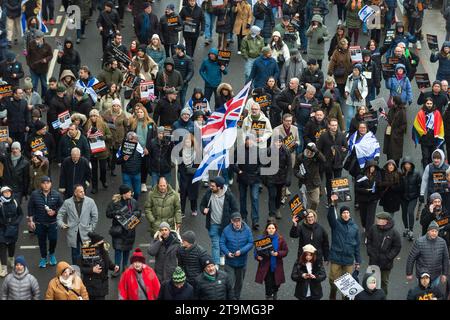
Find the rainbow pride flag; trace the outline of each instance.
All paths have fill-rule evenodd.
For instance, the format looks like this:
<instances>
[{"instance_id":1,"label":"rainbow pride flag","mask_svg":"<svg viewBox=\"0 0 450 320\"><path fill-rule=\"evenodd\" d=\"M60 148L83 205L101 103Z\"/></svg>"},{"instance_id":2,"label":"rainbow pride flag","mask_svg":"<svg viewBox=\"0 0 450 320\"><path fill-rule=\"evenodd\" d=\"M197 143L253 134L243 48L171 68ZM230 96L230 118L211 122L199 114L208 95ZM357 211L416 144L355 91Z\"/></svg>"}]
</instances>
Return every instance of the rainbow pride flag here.
<instances>
[{"instance_id":1,"label":"rainbow pride flag","mask_svg":"<svg viewBox=\"0 0 450 320\"><path fill-rule=\"evenodd\" d=\"M434 137L438 148L444 141L444 126L442 117L439 111L437 109L431 113L431 117L427 117L423 109L420 109L415 118L412 130L412 138L416 146L419 142L420 137L426 134L428 130L426 125L432 125L434 130Z\"/></svg>"}]
</instances>

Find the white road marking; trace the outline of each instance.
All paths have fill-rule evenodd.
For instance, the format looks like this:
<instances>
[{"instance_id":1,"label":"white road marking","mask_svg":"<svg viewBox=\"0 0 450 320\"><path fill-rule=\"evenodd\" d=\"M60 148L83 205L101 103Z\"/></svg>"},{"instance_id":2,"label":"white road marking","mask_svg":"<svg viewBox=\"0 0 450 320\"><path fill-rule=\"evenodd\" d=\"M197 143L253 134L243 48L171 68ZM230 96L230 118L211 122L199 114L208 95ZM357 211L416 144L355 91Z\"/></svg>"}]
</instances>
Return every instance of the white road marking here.
<instances>
[{"instance_id":1,"label":"white road marking","mask_svg":"<svg viewBox=\"0 0 450 320\"><path fill-rule=\"evenodd\" d=\"M38 246L20 246L20 249L37 249L40 247Z\"/></svg>"},{"instance_id":2,"label":"white road marking","mask_svg":"<svg viewBox=\"0 0 450 320\"><path fill-rule=\"evenodd\" d=\"M54 28L51 33L50 36L51 37L55 37L57 33L58 29L56 28Z\"/></svg>"},{"instance_id":3,"label":"white road marking","mask_svg":"<svg viewBox=\"0 0 450 320\"><path fill-rule=\"evenodd\" d=\"M68 20L69 19L65 18L59 34L59 37L62 37L64 34L66 30L68 22Z\"/></svg>"},{"instance_id":4,"label":"white road marking","mask_svg":"<svg viewBox=\"0 0 450 320\"><path fill-rule=\"evenodd\" d=\"M58 54L59 49L54 49L53 52L53 57L51 61L47 75L47 81L52 76L53 72L56 62Z\"/></svg>"},{"instance_id":5,"label":"white road marking","mask_svg":"<svg viewBox=\"0 0 450 320\"><path fill-rule=\"evenodd\" d=\"M138 246L140 247L150 247L150 244L148 243L143 243Z\"/></svg>"},{"instance_id":6,"label":"white road marking","mask_svg":"<svg viewBox=\"0 0 450 320\"><path fill-rule=\"evenodd\" d=\"M24 234L28 234L30 232L28 230L24 230L23 233Z\"/></svg>"},{"instance_id":7,"label":"white road marking","mask_svg":"<svg viewBox=\"0 0 450 320\"><path fill-rule=\"evenodd\" d=\"M60 24L62 20L63 16L57 16L56 20L56 24Z\"/></svg>"},{"instance_id":8,"label":"white road marking","mask_svg":"<svg viewBox=\"0 0 450 320\"><path fill-rule=\"evenodd\" d=\"M59 12L65 12L64 7L62 4L59 10Z\"/></svg>"}]
</instances>

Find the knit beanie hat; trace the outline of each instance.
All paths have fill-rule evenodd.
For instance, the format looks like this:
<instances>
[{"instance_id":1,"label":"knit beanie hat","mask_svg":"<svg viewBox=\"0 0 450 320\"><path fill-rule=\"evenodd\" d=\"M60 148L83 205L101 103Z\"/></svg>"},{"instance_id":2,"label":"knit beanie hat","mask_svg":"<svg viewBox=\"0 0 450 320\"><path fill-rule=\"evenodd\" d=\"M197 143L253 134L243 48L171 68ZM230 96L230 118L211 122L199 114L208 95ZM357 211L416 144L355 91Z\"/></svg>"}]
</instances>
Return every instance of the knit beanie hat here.
<instances>
[{"instance_id":1,"label":"knit beanie hat","mask_svg":"<svg viewBox=\"0 0 450 320\"><path fill-rule=\"evenodd\" d=\"M127 193L133 190L126 184L122 184L119 188L119 191L120 195L126 194Z\"/></svg>"},{"instance_id":2,"label":"knit beanie hat","mask_svg":"<svg viewBox=\"0 0 450 320\"><path fill-rule=\"evenodd\" d=\"M326 98L333 99L333 96L330 90L328 88L323 95L323 98Z\"/></svg>"},{"instance_id":3,"label":"knit beanie hat","mask_svg":"<svg viewBox=\"0 0 450 320\"><path fill-rule=\"evenodd\" d=\"M439 226L436 221L433 220L429 225L427 229L427 231L434 230L432 229L436 230L439 230Z\"/></svg>"},{"instance_id":4,"label":"knit beanie hat","mask_svg":"<svg viewBox=\"0 0 450 320\"><path fill-rule=\"evenodd\" d=\"M130 260L130 263L133 264L135 262L140 262L144 264L145 264L145 258L143 254L141 249L140 248L136 248Z\"/></svg>"},{"instance_id":5,"label":"knit beanie hat","mask_svg":"<svg viewBox=\"0 0 450 320\"><path fill-rule=\"evenodd\" d=\"M347 206L342 206L340 209L340 214L342 215L343 212L346 211L350 212L350 208Z\"/></svg>"},{"instance_id":6,"label":"knit beanie hat","mask_svg":"<svg viewBox=\"0 0 450 320\"><path fill-rule=\"evenodd\" d=\"M57 90L56 91L60 93L64 92L66 91L66 87L64 85L60 84L57 86Z\"/></svg>"},{"instance_id":7,"label":"knit beanie hat","mask_svg":"<svg viewBox=\"0 0 450 320\"><path fill-rule=\"evenodd\" d=\"M38 120L34 123L35 129L35 131L38 131L44 128L47 125L42 121Z\"/></svg>"},{"instance_id":8,"label":"knit beanie hat","mask_svg":"<svg viewBox=\"0 0 450 320\"><path fill-rule=\"evenodd\" d=\"M23 89L25 90L30 89L34 88L33 87L32 81L30 77L26 77L25 79L24 77L24 82Z\"/></svg>"},{"instance_id":9,"label":"knit beanie hat","mask_svg":"<svg viewBox=\"0 0 450 320\"><path fill-rule=\"evenodd\" d=\"M25 259L23 255L19 255L21 256L17 256L14 261L14 263L15 265L19 263L20 264L25 267L27 267L27 265Z\"/></svg>"},{"instance_id":10,"label":"knit beanie hat","mask_svg":"<svg viewBox=\"0 0 450 320\"><path fill-rule=\"evenodd\" d=\"M442 198L440 194L436 192L432 194L431 194L429 198L430 200L430 202L432 202L437 199L441 200L442 202Z\"/></svg>"},{"instance_id":11,"label":"knit beanie hat","mask_svg":"<svg viewBox=\"0 0 450 320\"><path fill-rule=\"evenodd\" d=\"M183 241L185 241L191 244L195 244L196 240L196 236L194 232L190 230L187 230L189 231L184 232L181 237Z\"/></svg>"},{"instance_id":12,"label":"knit beanie hat","mask_svg":"<svg viewBox=\"0 0 450 320\"><path fill-rule=\"evenodd\" d=\"M16 141L12 143L11 148L12 149L17 149L21 150L21 146L19 142L17 141Z\"/></svg>"},{"instance_id":13,"label":"knit beanie hat","mask_svg":"<svg viewBox=\"0 0 450 320\"><path fill-rule=\"evenodd\" d=\"M190 116L192 115L191 110L189 107L184 107L186 108L183 108L180 114L180 115L187 114Z\"/></svg>"},{"instance_id":14,"label":"knit beanie hat","mask_svg":"<svg viewBox=\"0 0 450 320\"><path fill-rule=\"evenodd\" d=\"M271 50L269 46L266 46L262 48L261 51L263 55L264 55L270 52Z\"/></svg>"},{"instance_id":15,"label":"knit beanie hat","mask_svg":"<svg viewBox=\"0 0 450 320\"><path fill-rule=\"evenodd\" d=\"M181 267L177 266L174 272L173 271L172 280L173 282L179 284L177 283L181 283L185 282L186 278L185 272L183 271Z\"/></svg>"},{"instance_id":16,"label":"knit beanie hat","mask_svg":"<svg viewBox=\"0 0 450 320\"><path fill-rule=\"evenodd\" d=\"M112 105L117 105L121 106L121 102L120 99L116 99L118 98L114 99L113 98Z\"/></svg>"},{"instance_id":17,"label":"knit beanie hat","mask_svg":"<svg viewBox=\"0 0 450 320\"><path fill-rule=\"evenodd\" d=\"M221 176L216 176L212 181L218 186L216 187L223 188L225 184L225 179Z\"/></svg>"},{"instance_id":18,"label":"knit beanie hat","mask_svg":"<svg viewBox=\"0 0 450 320\"><path fill-rule=\"evenodd\" d=\"M166 228L170 230L170 225L166 222L165 221L163 222L159 225L159 230L163 229L161 228Z\"/></svg>"}]
</instances>

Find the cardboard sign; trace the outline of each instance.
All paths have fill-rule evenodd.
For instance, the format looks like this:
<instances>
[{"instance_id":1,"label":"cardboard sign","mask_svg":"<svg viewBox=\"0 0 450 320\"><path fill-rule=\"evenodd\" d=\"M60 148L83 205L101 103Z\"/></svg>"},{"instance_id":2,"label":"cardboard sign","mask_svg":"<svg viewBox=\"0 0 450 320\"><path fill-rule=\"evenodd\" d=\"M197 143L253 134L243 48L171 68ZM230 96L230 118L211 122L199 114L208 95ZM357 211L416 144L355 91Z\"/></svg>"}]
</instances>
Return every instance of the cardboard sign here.
<instances>
[{"instance_id":1,"label":"cardboard sign","mask_svg":"<svg viewBox=\"0 0 450 320\"><path fill-rule=\"evenodd\" d=\"M395 36L395 30L393 29L387 29L386 32L384 43L385 46L389 46L392 42L392 41Z\"/></svg>"},{"instance_id":2,"label":"cardboard sign","mask_svg":"<svg viewBox=\"0 0 450 320\"><path fill-rule=\"evenodd\" d=\"M296 194L289 202L289 204L291 212L291 216L294 217L298 217L300 221L301 220L305 217L306 213L306 209L305 209L301 200L300 199L299 195Z\"/></svg>"},{"instance_id":3,"label":"cardboard sign","mask_svg":"<svg viewBox=\"0 0 450 320\"><path fill-rule=\"evenodd\" d=\"M130 156L133 154L137 147L137 143L134 142L124 141L121 148L121 151L124 156L126 155Z\"/></svg>"},{"instance_id":4,"label":"cardboard sign","mask_svg":"<svg viewBox=\"0 0 450 320\"><path fill-rule=\"evenodd\" d=\"M134 75L130 73L128 73L128 74L124 82L123 81L123 86L129 87L130 88L134 88L135 86L136 79L136 75Z\"/></svg>"},{"instance_id":5,"label":"cardboard sign","mask_svg":"<svg viewBox=\"0 0 450 320\"><path fill-rule=\"evenodd\" d=\"M439 229L443 228L449 224L449 217L442 217L441 219L435 220L439 227Z\"/></svg>"},{"instance_id":6,"label":"cardboard sign","mask_svg":"<svg viewBox=\"0 0 450 320\"><path fill-rule=\"evenodd\" d=\"M30 144L31 152L32 154L37 151L42 151L43 155L46 157L48 157L48 150L44 140L44 137L42 136L36 136L35 138L31 140Z\"/></svg>"},{"instance_id":7,"label":"cardboard sign","mask_svg":"<svg viewBox=\"0 0 450 320\"><path fill-rule=\"evenodd\" d=\"M94 154L102 152L107 150L105 141L102 139L100 139L100 137L104 137L104 135L102 131L98 130L94 133L93 132L92 134L90 130L89 131L87 135L89 141L91 152L91 154Z\"/></svg>"},{"instance_id":8,"label":"cardboard sign","mask_svg":"<svg viewBox=\"0 0 450 320\"><path fill-rule=\"evenodd\" d=\"M349 48L351 56L352 63L355 64L363 61L362 55L362 51L360 46L350 46Z\"/></svg>"},{"instance_id":9,"label":"cardboard sign","mask_svg":"<svg viewBox=\"0 0 450 320\"><path fill-rule=\"evenodd\" d=\"M431 87L431 83L429 77L430 76L426 73L416 73L415 76L416 82L419 89L422 88L427 88Z\"/></svg>"},{"instance_id":10,"label":"cardboard sign","mask_svg":"<svg viewBox=\"0 0 450 320\"><path fill-rule=\"evenodd\" d=\"M123 227L128 230L132 230L141 222L139 218L136 215L132 214L128 217L124 215L116 215L116 219L122 226Z\"/></svg>"},{"instance_id":11,"label":"cardboard sign","mask_svg":"<svg viewBox=\"0 0 450 320\"><path fill-rule=\"evenodd\" d=\"M141 100L146 100L153 101L155 98L154 86L154 82L152 81L145 81L140 83L140 96Z\"/></svg>"},{"instance_id":12,"label":"cardboard sign","mask_svg":"<svg viewBox=\"0 0 450 320\"><path fill-rule=\"evenodd\" d=\"M219 65L223 65L227 66L230 62L231 58L231 51L227 50L219 50L218 57L218 63Z\"/></svg>"},{"instance_id":13,"label":"cardboard sign","mask_svg":"<svg viewBox=\"0 0 450 320\"><path fill-rule=\"evenodd\" d=\"M263 109L269 107L272 103L271 99L266 95L262 95L260 96L254 97L254 101L259 104L260 108Z\"/></svg>"},{"instance_id":14,"label":"cardboard sign","mask_svg":"<svg viewBox=\"0 0 450 320\"><path fill-rule=\"evenodd\" d=\"M383 111L387 110L388 108L387 104L384 97L383 99L382 97L380 98L375 99L371 101L370 100L370 104L374 110L376 110L380 111L380 109Z\"/></svg>"},{"instance_id":15,"label":"cardboard sign","mask_svg":"<svg viewBox=\"0 0 450 320\"><path fill-rule=\"evenodd\" d=\"M252 121L252 123L251 128L254 133L255 131L255 133L257 137L261 137L264 133L266 128L266 122L264 121Z\"/></svg>"},{"instance_id":16,"label":"cardboard sign","mask_svg":"<svg viewBox=\"0 0 450 320\"><path fill-rule=\"evenodd\" d=\"M448 183L446 179L446 175L445 171L436 171L432 173L433 183L433 188L434 192L442 193L445 192L445 187L446 187Z\"/></svg>"},{"instance_id":17,"label":"cardboard sign","mask_svg":"<svg viewBox=\"0 0 450 320\"><path fill-rule=\"evenodd\" d=\"M52 122L52 126L55 130L60 128L61 132L65 132L65 130L67 130L72 122L70 114L68 110L66 110L58 115L58 119Z\"/></svg>"},{"instance_id":18,"label":"cardboard sign","mask_svg":"<svg viewBox=\"0 0 450 320\"><path fill-rule=\"evenodd\" d=\"M273 250L273 246L272 241L270 237L265 237L265 238L258 240L254 241L254 246L258 253L266 252L268 253Z\"/></svg>"},{"instance_id":19,"label":"cardboard sign","mask_svg":"<svg viewBox=\"0 0 450 320\"><path fill-rule=\"evenodd\" d=\"M429 49L429 50L434 51L439 51L439 48L437 35L426 34L426 38Z\"/></svg>"},{"instance_id":20,"label":"cardboard sign","mask_svg":"<svg viewBox=\"0 0 450 320\"><path fill-rule=\"evenodd\" d=\"M119 62L128 67L128 66L132 61L125 53L118 49L119 48L113 45L112 48L113 53L113 57Z\"/></svg>"},{"instance_id":21,"label":"cardboard sign","mask_svg":"<svg viewBox=\"0 0 450 320\"><path fill-rule=\"evenodd\" d=\"M347 297L351 300L355 300L354 299L356 295L364 290L363 287L348 273L346 273L334 281L334 283L341 293Z\"/></svg>"},{"instance_id":22,"label":"cardboard sign","mask_svg":"<svg viewBox=\"0 0 450 320\"><path fill-rule=\"evenodd\" d=\"M290 135L285 137L283 140L283 144L290 150L288 151L293 151L297 146L297 142L294 137L292 133L290 133Z\"/></svg>"},{"instance_id":23,"label":"cardboard sign","mask_svg":"<svg viewBox=\"0 0 450 320\"><path fill-rule=\"evenodd\" d=\"M95 92L97 95L101 96L106 95L108 91L108 87L106 83L102 81L93 85L92 88Z\"/></svg>"},{"instance_id":24,"label":"cardboard sign","mask_svg":"<svg viewBox=\"0 0 450 320\"><path fill-rule=\"evenodd\" d=\"M9 130L8 126L0 126L0 142L7 142L9 137Z\"/></svg>"},{"instance_id":25,"label":"cardboard sign","mask_svg":"<svg viewBox=\"0 0 450 320\"><path fill-rule=\"evenodd\" d=\"M8 84L3 84L5 85L0 85L0 99L5 98L3 97L8 97L13 95L12 89L12 85Z\"/></svg>"},{"instance_id":26,"label":"cardboard sign","mask_svg":"<svg viewBox=\"0 0 450 320\"><path fill-rule=\"evenodd\" d=\"M100 259L99 248L97 247L91 247L87 246L89 247L82 247L81 249L81 253L83 260L89 260Z\"/></svg>"},{"instance_id":27,"label":"cardboard sign","mask_svg":"<svg viewBox=\"0 0 450 320\"><path fill-rule=\"evenodd\" d=\"M186 18L187 20L184 21L183 30L186 33L196 33L197 31L197 27L196 23L188 20L189 19L192 19L190 18Z\"/></svg>"},{"instance_id":28,"label":"cardboard sign","mask_svg":"<svg viewBox=\"0 0 450 320\"><path fill-rule=\"evenodd\" d=\"M387 63L383 63L382 66L382 70L384 79L387 79L395 75L395 66L393 64Z\"/></svg>"},{"instance_id":29,"label":"cardboard sign","mask_svg":"<svg viewBox=\"0 0 450 320\"><path fill-rule=\"evenodd\" d=\"M332 193L337 195L338 197L338 201L341 202L347 202L352 201L351 195L350 191L349 180L348 178L336 178L331 180Z\"/></svg>"},{"instance_id":30,"label":"cardboard sign","mask_svg":"<svg viewBox=\"0 0 450 320\"><path fill-rule=\"evenodd\" d=\"M181 25L179 16L175 16L167 19L167 24L169 31L181 31L182 25Z\"/></svg>"}]
</instances>

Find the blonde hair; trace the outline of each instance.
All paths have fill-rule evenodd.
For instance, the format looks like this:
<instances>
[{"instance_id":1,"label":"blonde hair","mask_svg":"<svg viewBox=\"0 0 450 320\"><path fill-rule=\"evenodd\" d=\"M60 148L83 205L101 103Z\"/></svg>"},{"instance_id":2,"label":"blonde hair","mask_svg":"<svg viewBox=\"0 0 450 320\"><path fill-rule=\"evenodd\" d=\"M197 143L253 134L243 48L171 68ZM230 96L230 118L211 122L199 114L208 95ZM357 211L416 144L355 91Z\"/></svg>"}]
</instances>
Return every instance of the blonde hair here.
<instances>
[{"instance_id":1,"label":"blonde hair","mask_svg":"<svg viewBox=\"0 0 450 320\"><path fill-rule=\"evenodd\" d=\"M133 115L131 119L130 120L130 126L131 130L135 131L137 127L139 120L138 122L137 112L138 110L142 110L144 113L144 120L142 126L142 128L144 128L148 126L150 124L155 124L154 120L150 117L146 109L143 105L142 103L137 103L135 106L135 110Z\"/></svg>"}]
</instances>

